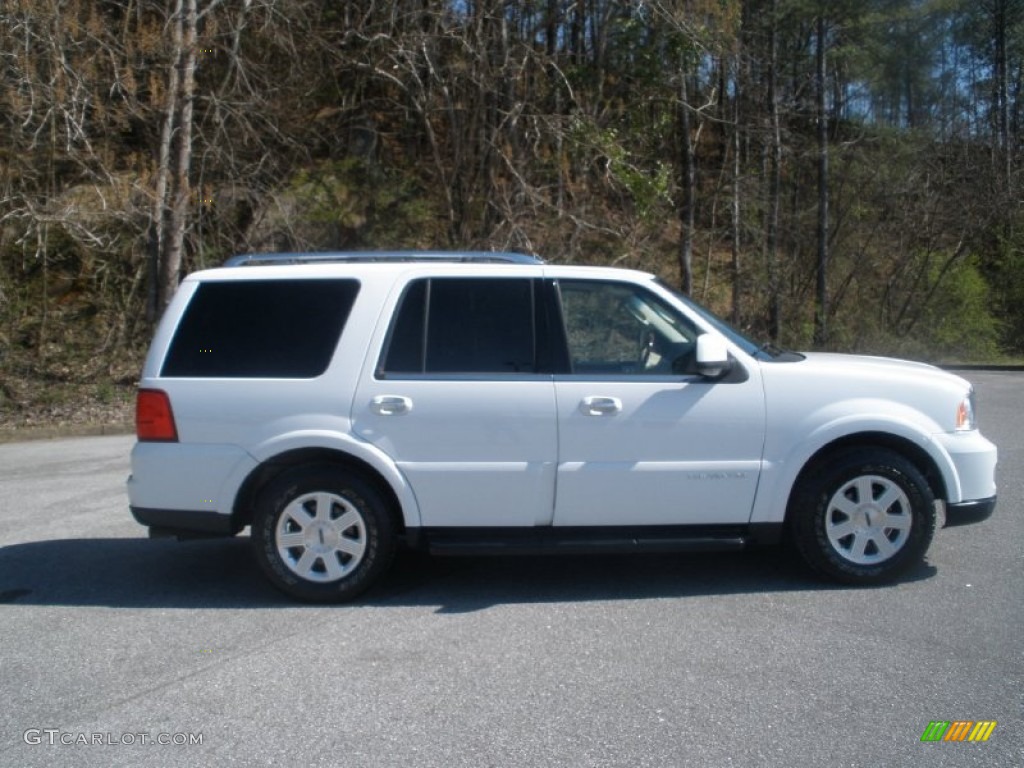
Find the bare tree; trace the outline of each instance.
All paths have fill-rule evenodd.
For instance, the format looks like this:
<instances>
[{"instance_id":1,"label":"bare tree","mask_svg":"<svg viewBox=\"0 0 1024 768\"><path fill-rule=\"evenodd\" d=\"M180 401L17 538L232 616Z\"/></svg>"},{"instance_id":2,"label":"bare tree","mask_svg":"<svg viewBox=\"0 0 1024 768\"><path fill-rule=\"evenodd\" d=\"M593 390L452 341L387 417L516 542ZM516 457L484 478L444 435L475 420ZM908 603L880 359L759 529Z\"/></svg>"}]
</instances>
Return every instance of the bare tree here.
<instances>
[{"instance_id":1,"label":"bare tree","mask_svg":"<svg viewBox=\"0 0 1024 768\"><path fill-rule=\"evenodd\" d=\"M180 276L185 235L189 222L190 183L189 174L191 168L198 14L197 0L175 0L175 5L170 17L172 64L168 67L166 91L153 202L148 261L149 282L147 308L147 317L152 322L160 316L176 292Z\"/></svg>"},{"instance_id":2,"label":"bare tree","mask_svg":"<svg viewBox=\"0 0 1024 768\"><path fill-rule=\"evenodd\" d=\"M814 344L819 347L825 345L828 339L828 285L829 241L829 141L828 114L826 108L827 76L826 61L827 25L822 9L816 20L816 70L815 77L818 184L817 245L815 307Z\"/></svg>"},{"instance_id":3,"label":"bare tree","mask_svg":"<svg viewBox=\"0 0 1024 768\"><path fill-rule=\"evenodd\" d=\"M764 242L768 289L768 337L774 342L778 342L781 334L781 283L779 251L779 226L781 199L782 142L778 84L779 58L779 15L778 0L770 0L769 60L767 69L768 85L766 95L769 113L769 139L766 150L767 210L766 232Z\"/></svg>"},{"instance_id":4,"label":"bare tree","mask_svg":"<svg viewBox=\"0 0 1024 768\"><path fill-rule=\"evenodd\" d=\"M681 290L688 295L693 292L693 248L696 204L696 162L689 91L688 82L691 78L689 72L683 71L680 76L679 125L679 145L681 177L680 181L681 199L679 214L681 228L679 248L679 261L681 277Z\"/></svg>"},{"instance_id":5,"label":"bare tree","mask_svg":"<svg viewBox=\"0 0 1024 768\"><path fill-rule=\"evenodd\" d=\"M742 149L741 132L741 107L743 92L743 71L739 56L734 56L733 61L733 95L731 121L729 125L730 147L732 158L730 200L730 237L731 259L731 321L737 325L741 322L742 310L742 253L743 243L742 220L742 193L741 186L742 170L741 153Z\"/></svg>"}]
</instances>

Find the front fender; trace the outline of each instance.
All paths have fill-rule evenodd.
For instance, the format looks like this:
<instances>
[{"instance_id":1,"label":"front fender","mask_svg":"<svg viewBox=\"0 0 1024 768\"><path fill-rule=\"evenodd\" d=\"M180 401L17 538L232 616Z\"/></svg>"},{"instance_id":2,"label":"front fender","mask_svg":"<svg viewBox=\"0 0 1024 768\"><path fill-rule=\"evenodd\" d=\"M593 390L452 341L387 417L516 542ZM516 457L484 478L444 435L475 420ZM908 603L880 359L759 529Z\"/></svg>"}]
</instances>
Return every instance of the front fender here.
<instances>
[{"instance_id":1,"label":"front fender","mask_svg":"<svg viewBox=\"0 0 1024 768\"><path fill-rule=\"evenodd\" d=\"M863 435L866 444L882 435L911 443L927 456L941 480L947 497L960 499L960 482L954 463L948 451L934 436L940 431L938 426L918 412L883 401L862 400L854 403L846 402L824 408L808 416L790 429L769 426L761 478L750 522L783 522L788 503L799 475L809 461L831 445Z\"/></svg>"}]
</instances>

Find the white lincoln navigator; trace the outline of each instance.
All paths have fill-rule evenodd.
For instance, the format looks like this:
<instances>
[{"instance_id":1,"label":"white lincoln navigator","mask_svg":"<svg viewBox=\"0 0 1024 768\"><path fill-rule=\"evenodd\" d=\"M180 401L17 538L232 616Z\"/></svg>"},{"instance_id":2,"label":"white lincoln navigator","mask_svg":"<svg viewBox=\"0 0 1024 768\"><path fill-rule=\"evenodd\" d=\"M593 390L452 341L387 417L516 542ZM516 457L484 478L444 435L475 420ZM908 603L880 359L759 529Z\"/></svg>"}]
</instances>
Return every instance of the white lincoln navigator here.
<instances>
[{"instance_id":1,"label":"white lincoln navigator","mask_svg":"<svg viewBox=\"0 0 1024 768\"><path fill-rule=\"evenodd\" d=\"M128 485L132 514L155 535L233 535L250 526L255 556L271 582L294 598L315 601L349 600L380 578L400 544L440 553L545 553L729 550L789 539L809 566L826 577L860 585L888 580L921 561L937 526L984 520L994 509L996 449L976 428L973 389L964 379L925 364L834 354L798 354L756 344L648 274L620 269L553 265L516 253L363 253L249 255L186 277L161 321L143 370L137 404L137 438Z\"/></svg>"}]
</instances>

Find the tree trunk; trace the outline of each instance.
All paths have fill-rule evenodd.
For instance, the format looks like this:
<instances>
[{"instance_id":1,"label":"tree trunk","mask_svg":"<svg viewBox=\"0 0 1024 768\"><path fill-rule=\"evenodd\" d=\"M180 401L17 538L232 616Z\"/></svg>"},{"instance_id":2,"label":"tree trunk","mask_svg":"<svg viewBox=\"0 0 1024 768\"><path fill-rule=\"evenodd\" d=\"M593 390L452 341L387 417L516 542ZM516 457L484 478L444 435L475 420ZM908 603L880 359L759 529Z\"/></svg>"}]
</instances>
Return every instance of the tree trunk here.
<instances>
[{"instance_id":1,"label":"tree trunk","mask_svg":"<svg viewBox=\"0 0 1024 768\"><path fill-rule=\"evenodd\" d=\"M771 0L770 64L768 74L768 101L770 120L770 141L768 163L768 209L765 245L768 281L768 333L771 341L778 342L781 332L781 285L778 249L779 239L779 222L781 198L781 172L782 150L777 81L778 59L778 0Z\"/></svg>"},{"instance_id":2,"label":"tree trunk","mask_svg":"<svg viewBox=\"0 0 1024 768\"><path fill-rule=\"evenodd\" d=\"M1009 136L1009 104L1007 50L1008 13L1007 0L996 0L994 7L993 29L994 56L993 67L998 143L997 155L1001 151L1000 173L1005 178L1007 191L1011 187L1012 176L1011 155L1011 144Z\"/></svg>"},{"instance_id":3,"label":"tree trunk","mask_svg":"<svg viewBox=\"0 0 1024 768\"><path fill-rule=\"evenodd\" d=\"M692 292L693 282L692 254L693 250L693 234L695 219L696 176L695 169L694 145L691 137L692 124L687 83L689 75L684 70L681 74L680 95L680 151L682 200L679 212L681 228L679 258L682 291L689 296Z\"/></svg>"},{"instance_id":4,"label":"tree trunk","mask_svg":"<svg viewBox=\"0 0 1024 768\"><path fill-rule=\"evenodd\" d=\"M731 133L732 167L731 192L731 246L732 292L731 320L737 326L741 320L741 203L741 166L740 153L741 149L740 128L741 66L740 56L734 58L734 85ZM723 99L725 94L723 89Z\"/></svg>"},{"instance_id":5,"label":"tree trunk","mask_svg":"<svg viewBox=\"0 0 1024 768\"><path fill-rule=\"evenodd\" d=\"M174 59L167 77L167 92L161 136L146 266L146 320L154 324L167 307L178 288L191 191L188 179L193 141L193 101L196 89L197 30L199 23L197 0L176 0L171 21L173 52Z\"/></svg>"},{"instance_id":6,"label":"tree trunk","mask_svg":"<svg viewBox=\"0 0 1024 768\"><path fill-rule=\"evenodd\" d=\"M828 210L829 182L828 117L826 110L826 25L824 15L819 15L817 22L816 79L818 159L818 205L817 228L817 264L814 339L814 345L819 348L828 342L827 312L828 298L827 288L829 209Z\"/></svg>"},{"instance_id":7,"label":"tree trunk","mask_svg":"<svg viewBox=\"0 0 1024 768\"><path fill-rule=\"evenodd\" d=\"M146 316L147 322L154 323L162 312L160 281L160 268L166 238L168 185L170 175L171 149L175 123L178 112L179 86L179 57L181 53L180 45L176 45L174 60L168 74L166 98L159 148L158 162L147 247L147 287ZM177 0L173 18L175 25L180 22L182 10L182 0ZM179 28L175 26L175 43L180 41Z\"/></svg>"},{"instance_id":8,"label":"tree trunk","mask_svg":"<svg viewBox=\"0 0 1024 768\"><path fill-rule=\"evenodd\" d=\"M190 201L190 188L189 177L192 149L193 105L195 82L197 19L197 0L184 0L184 9L179 0L177 17L174 26L176 62L181 68L179 79L181 94L177 101L176 140L173 159L174 165L172 198L159 273L159 310L161 314L176 293L180 278L185 234L188 224L188 209Z\"/></svg>"}]
</instances>

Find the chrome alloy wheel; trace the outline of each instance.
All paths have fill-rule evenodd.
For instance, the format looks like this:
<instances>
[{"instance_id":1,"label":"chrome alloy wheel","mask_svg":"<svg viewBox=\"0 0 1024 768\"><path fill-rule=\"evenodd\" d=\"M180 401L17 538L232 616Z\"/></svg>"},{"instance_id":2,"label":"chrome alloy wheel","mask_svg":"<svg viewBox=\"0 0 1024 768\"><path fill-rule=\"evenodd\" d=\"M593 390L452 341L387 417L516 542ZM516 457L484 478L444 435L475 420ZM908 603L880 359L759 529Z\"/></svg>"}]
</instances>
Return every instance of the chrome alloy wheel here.
<instances>
[{"instance_id":1,"label":"chrome alloy wheel","mask_svg":"<svg viewBox=\"0 0 1024 768\"><path fill-rule=\"evenodd\" d=\"M367 545L366 523L356 506L340 495L327 492L313 492L294 498L280 514L275 530L275 544L281 560L295 575L312 582L328 582L338 580L355 570L364 557Z\"/></svg>"},{"instance_id":2,"label":"chrome alloy wheel","mask_svg":"<svg viewBox=\"0 0 1024 768\"><path fill-rule=\"evenodd\" d=\"M912 508L908 496L898 484L889 478L878 475L863 475L854 478L840 487L828 502L825 519L825 533L832 547L846 561L859 565L871 565L884 562L895 556L908 541L912 525Z\"/></svg>"}]
</instances>

